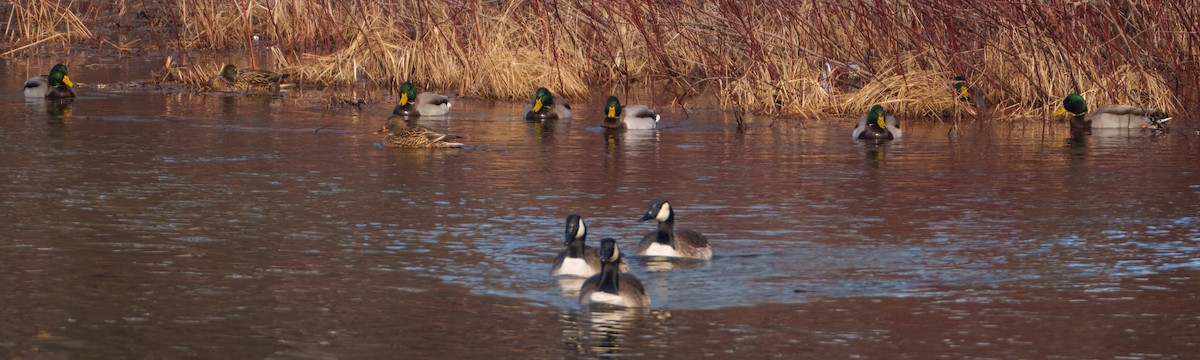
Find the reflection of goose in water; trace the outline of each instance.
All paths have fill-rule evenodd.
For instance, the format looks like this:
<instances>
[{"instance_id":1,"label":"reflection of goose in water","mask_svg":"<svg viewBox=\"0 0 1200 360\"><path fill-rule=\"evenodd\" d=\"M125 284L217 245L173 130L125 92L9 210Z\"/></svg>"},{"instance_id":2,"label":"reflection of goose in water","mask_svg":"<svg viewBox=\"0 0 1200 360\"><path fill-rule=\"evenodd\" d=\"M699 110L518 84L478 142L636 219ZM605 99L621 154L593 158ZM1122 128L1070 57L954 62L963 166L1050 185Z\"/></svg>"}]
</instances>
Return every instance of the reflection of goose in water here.
<instances>
[{"instance_id":1,"label":"reflection of goose in water","mask_svg":"<svg viewBox=\"0 0 1200 360\"><path fill-rule=\"evenodd\" d=\"M562 324L563 343L572 345L582 353L578 354L593 357L618 357L632 349L626 349L622 340L639 336L651 336L656 339L663 339L667 337L658 336L666 332L663 322L671 313L662 311L651 311L644 308L607 308L585 308L582 313L564 312L561 317ZM655 347L668 348L670 344L662 343L640 343L639 344Z\"/></svg>"}]
</instances>

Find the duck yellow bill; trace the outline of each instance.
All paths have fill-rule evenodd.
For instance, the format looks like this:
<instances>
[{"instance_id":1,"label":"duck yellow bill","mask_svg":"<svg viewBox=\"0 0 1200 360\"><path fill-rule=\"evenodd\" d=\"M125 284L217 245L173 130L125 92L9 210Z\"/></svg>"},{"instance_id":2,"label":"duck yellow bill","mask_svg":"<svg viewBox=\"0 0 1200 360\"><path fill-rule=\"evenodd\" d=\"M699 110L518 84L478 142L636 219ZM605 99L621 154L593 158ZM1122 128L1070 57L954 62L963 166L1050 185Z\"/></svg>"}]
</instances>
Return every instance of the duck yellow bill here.
<instances>
[{"instance_id":1,"label":"duck yellow bill","mask_svg":"<svg viewBox=\"0 0 1200 360\"><path fill-rule=\"evenodd\" d=\"M406 94L402 94L399 103L401 105L407 105L409 101L407 92Z\"/></svg>"},{"instance_id":2,"label":"duck yellow bill","mask_svg":"<svg viewBox=\"0 0 1200 360\"><path fill-rule=\"evenodd\" d=\"M532 110L536 112L541 110L543 106L541 99L537 99L532 109Z\"/></svg>"},{"instance_id":3,"label":"duck yellow bill","mask_svg":"<svg viewBox=\"0 0 1200 360\"><path fill-rule=\"evenodd\" d=\"M65 75L64 75L62 80L64 84L65 84L69 87L73 87L73 83L69 78L69 76Z\"/></svg>"},{"instance_id":4,"label":"duck yellow bill","mask_svg":"<svg viewBox=\"0 0 1200 360\"><path fill-rule=\"evenodd\" d=\"M616 116L616 109L613 105L608 108L607 117L611 118L615 118Z\"/></svg>"},{"instance_id":5,"label":"duck yellow bill","mask_svg":"<svg viewBox=\"0 0 1200 360\"><path fill-rule=\"evenodd\" d=\"M878 116L876 121L877 121L879 127L882 128L886 128L886 126L885 117L881 115L879 116Z\"/></svg>"},{"instance_id":6,"label":"duck yellow bill","mask_svg":"<svg viewBox=\"0 0 1200 360\"><path fill-rule=\"evenodd\" d=\"M1064 108L1066 107L1059 107L1052 115L1053 117L1057 117L1062 115L1066 113L1068 111Z\"/></svg>"},{"instance_id":7,"label":"duck yellow bill","mask_svg":"<svg viewBox=\"0 0 1200 360\"><path fill-rule=\"evenodd\" d=\"M964 86L959 89L960 95L964 98L969 98L970 96L969 91L967 87Z\"/></svg>"}]
</instances>

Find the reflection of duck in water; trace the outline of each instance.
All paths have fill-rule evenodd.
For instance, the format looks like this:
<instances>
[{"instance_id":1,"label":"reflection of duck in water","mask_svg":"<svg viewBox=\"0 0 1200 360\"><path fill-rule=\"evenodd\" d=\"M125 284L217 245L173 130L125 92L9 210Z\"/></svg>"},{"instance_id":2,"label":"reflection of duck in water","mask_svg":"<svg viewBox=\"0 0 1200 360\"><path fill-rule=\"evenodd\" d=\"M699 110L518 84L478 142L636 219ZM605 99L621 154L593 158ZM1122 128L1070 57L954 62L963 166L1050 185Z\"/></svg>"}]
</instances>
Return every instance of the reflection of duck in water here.
<instances>
[{"instance_id":1,"label":"reflection of duck in water","mask_svg":"<svg viewBox=\"0 0 1200 360\"><path fill-rule=\"evenodd\" d=\"M896 119L887 113L882 106L877 104L872 107L867 114L859 118L852 134L853 139L874 140L878 141L898 139L902 136L902 132Z\"/></svg>"},{"instance_id":2,"label":"reflection of duck in water","mask_svg":"<svg viewBox=\"0 0 1200 360\"><path fill-rule=\"evenodd\" d=\"M553 263L551 270L551 276L566 276L589 277L601 271L600 255L598 249L586 245L587 227L581 216L571 213L566 220L565 237L564 244L567 248L558 254ZM628 272L628 266L622 259L617 259L617 266L620 272Z\"/></svg>"},{"instance_id":3,"label":"reflection of duck in water","mask_svg":"<svg viewBox=\"0 0 1200 360\"><path fill-rule=\"evenodd\" d=\"M55 64L47 76L36 76L28 80L23 84L24 96L28 98L45 98L58 99L76 97L72 89L73 84L68 75L68 71L66 66L62 64Z\"/></svg>"},{"instance_id":4,"label":"reflection of duck in water","mask_svg":"<svg viewBox=\"0 0 1200 360\"><path fill-rule=\"evenodd\" d=\"M438 116L447 114L451 106L449 98L445 95L431 92L422 92L418 94L414 85L410 82L406 82L400 86L400 99L393 111L394 115L411 117L416 116Z\"/></svg>"},{"instance_id":5,"label":"reflection of duck in water","mask_svg":"<svg viewBox=\"0 0 1200 360\"><path fill-rule=\"evenodd\" d=\"M658 229L645 235L639 244L637 254L642 256L657 257L691 258L695 259L708 260L712 258L712 250L706 237L698 232L687 229L675 229L674 222L674 212L669 202L664 199L657 199L652 201L649 208L639 221L654 219L658 221Z\"/></svg>"},{"instance_id":6,"label":"reflection of duck in water","mask_svg":"<svg viewBox=\"0 0 1200 360\"><path fill-rule=\"evenodd\" d=\"M1163 116L1161 112L1154 109L1125 105L1114 104L1106 105L1089 114L1086 100L1079 94L1073 93L1064 98L1062 105L1052 116L1057 117L1066 113L1070 113L1069 119L1071 131L1085 131L1097 128L1111 128L1165 130L1165 123L1171 119Z\"/></svg>"},{"instance_id":7,"label":"reflection of duck in water","mask_svg":"<svg viewBox=\"0 0 1200 360\"><path fill-rule=\"evenodd\" d=\"M526 107L524 114L526 120L547 120L571 118L573 114L568 101L562 98L555 98L549 90L543 87L539 87L535 92L535 96Z\"/></svg>"},{"instance_id":8,"label":"reflection of duck in water","mask_svg":"<svg viewBox=\"0 0 1200 360\"><path fill-rule=\"evenodd\" d=\"M462 147L465 144L448 141L458 138L457 136L441 133L425 127L406 124L402 117L391 117L384 126L374 134L386 134L382 141L385 146L397 148L455 148Z\"/></svg>"},{"instance_id":9,"label":"reflection of duck in water","mask_svg":"<svg viewBox=\"0 0 1200 360\"><path fill-rule=\"evenodd\" d=\"M621 273L619 267L623 256L620 252L614 239L606 238L601 241L600 253L601 271L586 280L580 289L579 303L584 305L595 304L605 304L622 307L644 308L649 306L651 302L641 282L633 275L629 273Z\"/></svg>"},{"instance_id":10,"label":"reflection of duck in water","mask_svg":"<svg viewBox=\"0 0 1200 360\"><path fill-rule=\"evenodd\" d=\"M611 96L606 100L605 115L601 125L606 128L619 130L624 129L638 130L655 129L660 117L654 110L645 105L631 105L625 106L621 104L616 96Z\"/></svg>"},{"instance_id":11,"label":"reflection of duck in water","mask_svg":"<svg viewBox=\"0 0 1200 360\"><path fill-rule=\"evenodd\" d=\"M279 92L281 85L281 81L289 76L288 74L280 74L266 70L254 69L241 69L234 65L230 64L225 64L220 72L209 79L209 85L212 90L225 92L248 91Z\"/></svg>"}]
</instances>

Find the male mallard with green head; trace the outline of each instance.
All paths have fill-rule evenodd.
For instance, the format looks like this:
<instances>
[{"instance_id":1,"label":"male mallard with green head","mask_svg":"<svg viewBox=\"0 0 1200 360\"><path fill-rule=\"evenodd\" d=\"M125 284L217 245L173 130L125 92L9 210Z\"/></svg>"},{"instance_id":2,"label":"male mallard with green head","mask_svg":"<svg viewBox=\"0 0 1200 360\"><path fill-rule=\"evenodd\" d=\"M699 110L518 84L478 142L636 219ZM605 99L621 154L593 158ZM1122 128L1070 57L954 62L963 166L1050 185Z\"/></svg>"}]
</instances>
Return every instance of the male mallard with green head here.
<instances>
[{"instance_id":1,"label":"male mallard with green head","mask_svg":"<svg viewBox=\"0 0 1200 360\"><path fill-rule=\"evenodd\" d=\"M400 99L393 111L395 115L408 117L419 116L438 116L447 114L451 106L449 98L441 94L430 92L422 92L418 94L414 85L410 82L406 82L400 86Z\"/></svg>"},{"instance_id":2,"label":"male mallard with green head","mask_svg":"<svg viewBox=\"0 0 1200 360\"><path fill-rule=\"evenodd\" d=\"M1069 112L1070 126L1072 130L1087 130L1095 128L1149 128L1159 130L1165 129L1165 122L1171 119L1163 117L1161 112L1154 109L1125 105L1111 104L1102 107L1089 114L1086 100L1080 94L1073 93L1064 98L1062 106L1053 113L1054 118Z\"/></svg>"},{"instance_id":3,"label":"male mallard with green head","mask_svg":"<svg viewBox=\"0 0 1200 360\"><path fill-rule=\"evenodd\" d=\"M289 76L288 74L280 74L266 70L254 69L240 69L236 66L231 64L225 64L219 74L212 77L209 81L209 85L213 90L225 92L246 91L278 92L280 89L281 81Z\"/></svg>"},{"instance_id":4,"label":"male mallard with green head","mask_svg":"<svg viewBox=\"0 0 1200 360\"><path fill-rule=\"evenodd\" d=\"M902 136L902 132L896 119L892 116L888 114L882 106L877 104L872 107L867 114L859 118L852 134L853 139L876 140L887 140L898 139Z\"/></svg>"},{"instance_id":5,"label":"male mallard with green head","mask_svg":"<svg viewBox=\"0 0 1200 360\"><path fill-rule=\"evenodd\" d=\"M615 129L631 129L635 130L644 129L655 129L660 117L654 110L645 105L622 105L616 96L611 96L606 100L605 111L605 117L601 125L606 128Z\"/></svg>"},{"instance_id":6,"label":"male mallard with green head","mask_svg":"<svg viewBox=\"0 0 1200 360\"><path fill-rule=\"evenodd\" d=\"M28 98L65 98L76 97L72 89L74 85L68 75L68 71L66 66L62 64L56 64L52 68L48 76L36 76L27 80L24 84L24 96Z\"/></svg>"},{"instance_id":7,"label":"male mallard with green head","mask_svg":"<svg viewBox=\"0 0 1200 360\"><path fill-rule=\"evenodd\" d=\"M457 148L462 147L465 144L448 141L459 137L435 131L425 127L414 125L408 125L402 117L391 117L381 129L375 132L375 134L386 134L381 142L386 146L397 148Z\"/></svg>"},{"instance_id":8,"label":"male mallard with green head","mask_svg":"<svg viewBox=\"0 0 1200 360\"><path fill-rule=\"evenodd\" d=\"M562 98L555 98L549 90L543 87L539 87L536 91L534 97L524 111L526 120L542 120L563 119L570 118L573 114L568 101Z\"/></svg>"}]
</instances>

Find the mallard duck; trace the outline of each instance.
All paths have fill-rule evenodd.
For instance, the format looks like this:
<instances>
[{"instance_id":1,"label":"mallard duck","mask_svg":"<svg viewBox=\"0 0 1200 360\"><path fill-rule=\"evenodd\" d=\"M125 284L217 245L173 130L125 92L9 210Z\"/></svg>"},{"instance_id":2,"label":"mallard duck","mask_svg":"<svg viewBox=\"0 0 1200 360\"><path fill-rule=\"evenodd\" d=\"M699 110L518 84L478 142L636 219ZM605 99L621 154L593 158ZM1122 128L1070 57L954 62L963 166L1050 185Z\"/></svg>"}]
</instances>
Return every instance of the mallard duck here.
<instances>
[{"instance_id":1,"label":"mallard duck","mask_svg":"<svg viewBox=\"0 0 1200 360\"><path fill-rule=\"evenodd\" d=\"M458 137L457 136L441 133L425 127L405 123L403 118L399 117L392 117L387 122L384 127L374 133L377 134L386 134L382 141L385 146L397 148L456 148L463 147L464 143L448 142Z\"/></svg>"},{"instance_id":2,"label":"mallard duck","mask_svg":"<svg viewBox=\"0 0 1200 360\"><path fill-rule=\"evenodd\" d=\"M966 102L972 104L977 109L986 110L989 104L982 91L978 86L970 86L966 81L965 77L961 76L955 76L953 87L958 95L960 101Z\"/></svg>"},{"instance_id":3,"label":"mallard duck","mask_svg":"<svg viewBox=\"0 0 1200 360\"><path fill-rule=\"evenodd\" d=\"M400 86L400 99L393 111L395 115L408 117L417 116L438 116L447 114L451 106L449 98L441 94L430 92L423 92L418 94L414 85L410 82L406 82Z\"/></svg>"},{"instance_id":4,"label":"mallard duck","mask_svg":"<svg viewBox=\"0 0 1200 360\"><path fill-rule=\"evenodd\" d=\"M567 248L558 254L553 263L550 275L557 276L568 276L589 277L601 271L601 264L598 250L585 245L587 231L587 227L581 216L576 214L570 214L566 220L566 229L564 244ZM621 272L628 272L628 266L624 261L620 261L618 267Z\"/></svg>"},{"instance_id":5,"label":"mallard duck","mask_svg":"<svg viewBox=\"0 0 1200 360\"><path fill-rule=\"evenodd\" d=\"M1161 112L1154 109L1125 105L1112 104L1104 106L1089 114L1086 100L1080 94L1073 93L1064 98L1062 106L1054 112L1052 116L1057 117L1066 113L1070 113L1069 121L1072 130L1087 130L1095 128L1149 128L1157 130L1165 130L1165 123L1171 119L1163 116Z\"/></svg>"},{"instance_id":6,"label":"mallard duck","mask_svg":"<svg viewBox=\"0 0 1200 360\"><path fill-rule=\"evenodd\" d=\"M633 274L620 272L619 265L623 257L614 239L610 238L601 239L600 254L601 268L600 272L588 278L580 288L579 302L584 305L595 304L606 304L621 307L642 308L649 307L651 301L647 294L643 285Z\"/></svg>"},{"instance_id":7,"label":"mallard duck","mask_svg":"<svg viewBox=\"0 0 1200 360\"><path fill-rule=\"evenodd\" d=\"M563 119L570 118L573 114L568 101L563 98L555 98L549 90L543 87L539 87L535 92L535 96L530 102L525 111L525 118L528 120L542 120Z\"/></svg>"},{"instance_id":8,"label":"mallard duck","mask_svg":"<svg viewBox=\"0 0 1200 360\"><path fill-rule=\"evenodd\" d=\"M240 69L236 66L231 64L225 64L219 74L214 76L209 79L209 85L213 90L225 92L247 91L279 92L281 85L281 81L289 76L288 74L279 74L270 71L257 69Z\"/></svg>"},{"instance_id":9,"label":"mallard duck","mask_svg":"<svg viewBox=\"0 0 1200 360\"><path fill-rule=\"evenodd\" d=\"M898 139L902 136L902 132L896 119L892 116L888 114L882 106L877 104L872 107L867 114L859 118L852 134L853 139L882 140L887 140Z\"/></svg>"},{"instance_id":10,"label":"mallard duck","mask_svg":"<svg viewBox=\"0 0 1200 360\"><path fill-rule=\"evenodd\" d=\"M633 105L623 106L615 96L611 96L606 100L605 113L605 118L602 122L602 127L613 129L655 129L660 117L654 110L645 105Z\"/></svg>"},{"instance_id":11,"label":"mallard duck","mask_svg":"<svg viewBox=\"0 0 1200 360\"><path fill-rule=\"evenodd\" d=\"M36 76L27 80L24 84L24 96L28 98L64 98L75 97L72 87L74 86L73 82L69 79L67 67L62 64L56 64L51 70L48 76Z\"/></svg>"},{"instance_id":12,"label":"mallard duck","mask_svg":"<svg viewBox=\"0 0 1200 360\"><path fill-rule=\"evenodd\" d=\"M712 250L706 237L698 232L686 229L676 229L674 225L674 212L669 202L665 199L654 199L643 217L638 221L645 221L653 219L658 221L657 230L647 233L638 245L637 255L652 257L665 257L688 258L707 260L712 259Z\"/></svg>"}]
</instances>

